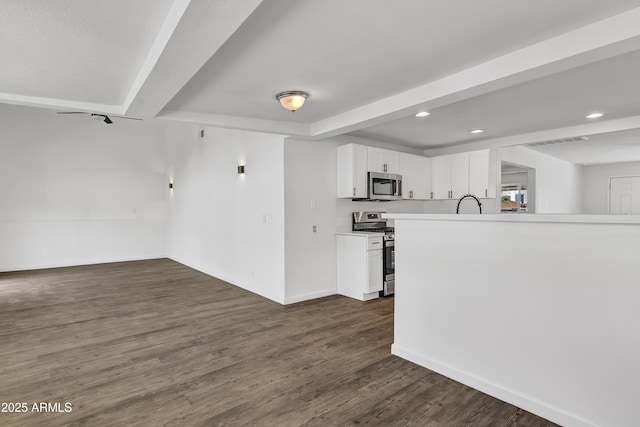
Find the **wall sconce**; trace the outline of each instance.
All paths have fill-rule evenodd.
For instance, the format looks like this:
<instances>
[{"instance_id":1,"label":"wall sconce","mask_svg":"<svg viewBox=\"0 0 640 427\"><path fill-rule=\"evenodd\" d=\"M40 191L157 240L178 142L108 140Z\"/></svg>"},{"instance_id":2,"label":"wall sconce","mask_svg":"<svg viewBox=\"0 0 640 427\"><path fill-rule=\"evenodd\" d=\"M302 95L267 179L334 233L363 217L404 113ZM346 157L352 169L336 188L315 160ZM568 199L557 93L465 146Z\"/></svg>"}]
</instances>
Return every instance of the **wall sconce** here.
<instances>
[{"instance_id":1,"label":"wall sconce","mask_svg":"<svg viewBox=\"0 0 640 427\"><path fill-rule=\"evenodd\" d=\"M237 168L237 172L239 175L243 175L245 172L245 165L238 165Z\"/></svg>"},{"instance_id":2,"label":"wall sconce","mask_svg":"<svg viewBox=\"0 0 640 427\"><path fill-rule=\"evenodd\" d=\"M307 92L301 91L287 91L276 94L276 98L284 108L292 112L294 112L303 106L305 102L309 95Z\"/></svg>"}]
</instances>

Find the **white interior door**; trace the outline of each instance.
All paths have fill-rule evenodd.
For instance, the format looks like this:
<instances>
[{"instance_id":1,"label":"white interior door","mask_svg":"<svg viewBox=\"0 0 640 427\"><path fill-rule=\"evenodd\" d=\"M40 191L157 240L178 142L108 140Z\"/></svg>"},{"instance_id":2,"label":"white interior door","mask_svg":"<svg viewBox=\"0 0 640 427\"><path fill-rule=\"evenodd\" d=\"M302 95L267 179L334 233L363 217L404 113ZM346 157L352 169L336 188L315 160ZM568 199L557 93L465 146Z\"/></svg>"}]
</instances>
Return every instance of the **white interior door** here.
<instances>
[{"instance_id":1,"label":"white interior door","mask_svg":"<svg viewBox=\"0 0 640 427\"><path fill-rule=\"evenodd\" d=\"M610 197L609 212L612 214L640 214L640 176L634 176L630 177L610 177Z\"/></svg>"}]
</instances>

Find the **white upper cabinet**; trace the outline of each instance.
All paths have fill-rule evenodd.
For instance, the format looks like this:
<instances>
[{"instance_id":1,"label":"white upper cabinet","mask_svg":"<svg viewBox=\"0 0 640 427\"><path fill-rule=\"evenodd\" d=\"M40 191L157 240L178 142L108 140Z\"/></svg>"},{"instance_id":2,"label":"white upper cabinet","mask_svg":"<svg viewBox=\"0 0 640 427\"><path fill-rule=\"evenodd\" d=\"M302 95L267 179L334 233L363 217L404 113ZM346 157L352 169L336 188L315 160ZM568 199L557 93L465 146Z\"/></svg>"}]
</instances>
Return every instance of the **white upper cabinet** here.
<instances>
[{"instance_id":1,"label":"white upper cabinet","mask_svg":"<svg viewBox=\"0 0 640 427\"><path fill-rule=\"evenodd\" d=\"M337 198L367 198L367 163L368 151L366 146L354 144L346 144L337 148Z\"/></svg>"},{"instance_id":2,"label":"white upper cabinet","mask_svg":"<svg viewBox=\"0 0 640 427\"><path fill-rule=\"evenodd\" d=\"M424 200L432 198L431 187L431 159L426 157L411 154L399 153L399 172L402 176L402 189L403 199L412 200Z\"/></svg>"},{"instance_id":3,"label":"white upper cabinet","mask_svg":"<svg viewBox=\"0 0 640 427\"><path fill-rule=\"evenodd\" d=\"M372 172L389 173L399 174L399 152L383 149L368 147L368 171Z\"/></svg>"},{"instance_id":4,"label":"white upper cabinet","mask_svg":"<svg viewBox=\"0 0 640 427\"><path fill-rule=\"evenodd\" d=\"M432 176L434 199L457 199L468 192L469 168L469 153L459 153L450 155L439 156L432 158L432 168L433 172Z\"/></svg>"},{"instance_id":5,"label":"white upper cabinet","mask_svg":"<svg viewBox=\"0 0 640 427\"><path fill-rule=\"evenodd\" d=\"M488 198L496 198L496 180L497 174L495 169L490 166L496 161L491 158L491 150L484 150L474 151L469 153L469 193L476 195L477 197Z\"/></svg>"},{"instance_id":6,"label":"white upper cabinet","mask_svg":"<svg viewBox=\"0 0 640 427\"><path fill-rule=\"evenodd\" d=\"M457 199L469 193L469 153L452 154L451 165L451 198Z\"/></svg>"},{"instance_id":7,"label":"white upper cabinet","mask_svg":"<svg viewBox=\"0 0 640 427\"><path fill-rule=\"evenodd\" d=\"M432 181L433 199L447 199L451 198L451 163L452 155L445 155L443 156L439 156L432 158Z\"/></svg>"},{"instance_id":8,"label":"white upper cabinet","mask_svg":"<svg viewBox=\"0 0 640 427\"><path fill-rule=\"evenodd\" d=\"M469 193L481 198L496 198L496 184L497 174L491 164L497 162L491 154L489 149L434 157L432 161L434 199L457 199Z\"/></svg>"},{"instance_id":9,"label":"white upper cabinet","mask_svg":"<svg viewBox=\"0 0 640 427\"><path fill-rule=\"evenodd\" d=\"M402 198L406 200L457 199L469 193L481 198L495 198L497 193L498 165L496 151L490 149L439 156L431 158L422 156L355 144L348 144L337 147L337 198L363 199L368 197L368 172L394 173L402 175Z\"/></svg>"}]
</instances>

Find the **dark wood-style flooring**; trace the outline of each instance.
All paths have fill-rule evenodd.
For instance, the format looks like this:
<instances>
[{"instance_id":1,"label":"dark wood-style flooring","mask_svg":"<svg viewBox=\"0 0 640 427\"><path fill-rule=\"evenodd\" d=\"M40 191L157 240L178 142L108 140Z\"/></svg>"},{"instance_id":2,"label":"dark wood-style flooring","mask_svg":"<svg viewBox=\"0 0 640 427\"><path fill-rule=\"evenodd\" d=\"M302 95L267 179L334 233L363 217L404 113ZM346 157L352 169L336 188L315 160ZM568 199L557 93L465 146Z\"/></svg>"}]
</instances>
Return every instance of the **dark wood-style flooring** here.
<instances>
[{"instance_id":1,"label":"dark wood-style flooring","mask_svg":"<svg viewBox=\"0 0 640 427\"><path fill-rule=\"evenodd\" d=\"M548 426L552 423L390 354L393 337L393 298L362 303L339 295L285 307L166 259L0 274L0 402L27 403L27 413L0 413L0 425L51 426L213 426L222 425L289 426L339 426L362 425L399 426ZM33 412L33 403L48 402L53 412ZM72 406L71 412L60 412L68 401Z\"/></svg>"}]
</instances>

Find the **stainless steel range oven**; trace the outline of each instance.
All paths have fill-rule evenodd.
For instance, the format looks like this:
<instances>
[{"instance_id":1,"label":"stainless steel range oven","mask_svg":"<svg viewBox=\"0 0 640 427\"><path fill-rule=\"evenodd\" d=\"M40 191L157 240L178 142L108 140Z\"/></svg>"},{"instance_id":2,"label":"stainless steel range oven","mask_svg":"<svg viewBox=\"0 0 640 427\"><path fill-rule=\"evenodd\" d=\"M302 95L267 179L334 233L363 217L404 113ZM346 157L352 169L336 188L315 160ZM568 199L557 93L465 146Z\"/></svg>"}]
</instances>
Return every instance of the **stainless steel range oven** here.
<instances>
[{"instance_id":1,"label":"stainless steel range oven","mask_svg":"<svg viewBox=\"0 0 640 427\"><path fill-rule=\"evenodd\" d=\"M394 271L395 265L395 249L394 232L386 233L383 239L384 244L383 265L383 275L384 273L383 290L379 292L381 296L386 296L394 294L395 290L395 275Z\"/></svg>"},{"instance_id":2,"label":"stainless steel range oven","mask_svg":"<svg viewBox=\"0 0 640 427\"><path fill-rule=\"evenodd\" d=\"M353 212L352 231L359 232L375 232L384 233L383 240L384 245L383 254L383 289L380 293L380 296L388 296L394 294L395 286L395 275L394 271L395 265L395 248L394 229L387 226L387 220L381 217L384 212Z\"/></svg>"}]
</instances>

